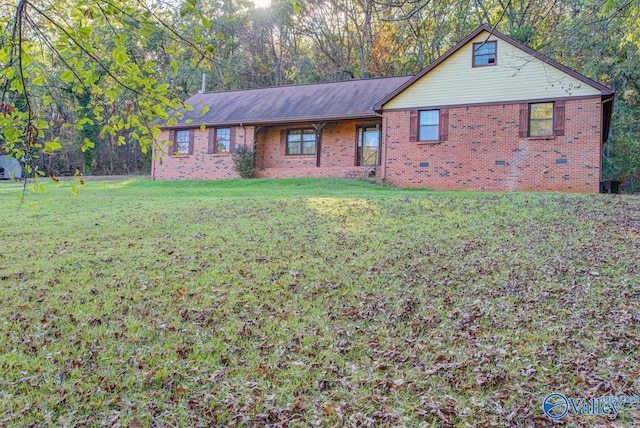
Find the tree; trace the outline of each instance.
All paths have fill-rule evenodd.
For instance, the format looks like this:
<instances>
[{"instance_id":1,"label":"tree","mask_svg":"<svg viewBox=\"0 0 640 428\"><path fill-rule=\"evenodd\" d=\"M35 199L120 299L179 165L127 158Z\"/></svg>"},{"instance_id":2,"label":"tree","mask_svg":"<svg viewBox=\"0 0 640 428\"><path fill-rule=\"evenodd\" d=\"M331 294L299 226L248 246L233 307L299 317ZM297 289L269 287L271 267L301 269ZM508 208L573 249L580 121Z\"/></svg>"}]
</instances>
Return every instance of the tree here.
<instances>
[{"instance_id":1,"label":"tree","mask_svg":"<svg viewBox=\"0 0 640 428\"><path fill-rule=\"evenodd\" d=\"M189 39L165 23L166 13L159 2L139 0L52 0L48 1L18 0L2 4L0 12L0 151L21 160L28 174L43 175L37 160L44 154L50 154L62 147L61 135L47 132L56 128L56 117L50 116L50 107L55 101L51 94L60 84L68 94L74 112L75 126L82 136L81 147L85 155L85 167L91 168L96 138L115 138L120 145L126 142L125 136L139 144L143 153L148 150L160 134L160 120L172 122L170 113L185 107L173 88L162 82L162 70L147 49L150 43L160 44L170 53L185 45L195 53L194 58L206 58L212 50L198 35L199 27L210 28L210 22L196 10L196 0L186 0L179 11L181 16L191 15L199 19L199 25L193 26L195 37ZM178 71L179 65L174 60L170 64L174 76Z\"/></svg>"},{"instance_id":2,"label":"tree","mask_svg":"<svg viewBox=\"0 0 640 428\"><path fill-rule=\"evenodd\" d=\"M485 23L556 60L617 91L611 137L605 151L605 178L640 179L638 113L640 33L640 3L632 0L439 0L273 0L270 9L255 9L252 0L10 0L0 5L0 154L7 153L23 161L28 172L67 173L75 169L105 173L128 172L150 167L148 150L155 142L161 122L172 121L171 114L185 107L181 101L199 91L203 72L207 75L206 90L223 90L368 77L412 74L427 66L477 26Z\"/></svg>"}]
</instances>

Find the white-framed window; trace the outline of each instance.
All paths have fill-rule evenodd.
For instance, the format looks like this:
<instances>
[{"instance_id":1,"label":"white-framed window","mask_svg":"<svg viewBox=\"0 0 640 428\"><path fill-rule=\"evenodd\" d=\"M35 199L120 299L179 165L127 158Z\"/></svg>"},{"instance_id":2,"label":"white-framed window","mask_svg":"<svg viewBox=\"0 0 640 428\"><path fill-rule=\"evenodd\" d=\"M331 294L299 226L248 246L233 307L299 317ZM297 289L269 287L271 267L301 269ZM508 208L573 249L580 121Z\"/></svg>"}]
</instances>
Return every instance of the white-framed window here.
<instances>
[{"instance_id":1,"label":"white-framed window","mask_svg":"<svg viewBox=\"0 0 640 428\"><path fill-rule=\"evenodd\" d=\"M423 110L419 111L418 124L418 141L439 141L439 128L440 110Z\"/></svg>"}]
</instances>

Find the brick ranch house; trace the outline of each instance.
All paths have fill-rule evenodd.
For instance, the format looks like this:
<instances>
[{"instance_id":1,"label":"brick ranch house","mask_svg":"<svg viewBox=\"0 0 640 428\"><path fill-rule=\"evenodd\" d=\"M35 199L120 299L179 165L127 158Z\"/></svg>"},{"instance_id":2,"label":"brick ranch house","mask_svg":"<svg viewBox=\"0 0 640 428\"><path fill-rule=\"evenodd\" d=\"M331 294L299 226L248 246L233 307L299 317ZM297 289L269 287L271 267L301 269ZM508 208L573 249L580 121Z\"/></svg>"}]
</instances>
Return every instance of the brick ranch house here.
<instances>
[{"instance_id":1,"label":"brick ranch house","mask_svg":"<svg viewBox=\"0 0 640 428\"><path fill-rule=\"evenodd\" d=\"M598 193L601 179L601 147L608 137L614 94L612 90L534 51L484 24L415 76L395 77L196 94L185 102L195 108L175 125L163 128L152 166L152 179L222 179L239 177L232 167L230 152L240 145L253 146L258 154L257 176L262 177L354 177L372 175L398 186L440 189L560 191ZM210 109L201 115L204 106Z\"/></svg>"}]
</instances>

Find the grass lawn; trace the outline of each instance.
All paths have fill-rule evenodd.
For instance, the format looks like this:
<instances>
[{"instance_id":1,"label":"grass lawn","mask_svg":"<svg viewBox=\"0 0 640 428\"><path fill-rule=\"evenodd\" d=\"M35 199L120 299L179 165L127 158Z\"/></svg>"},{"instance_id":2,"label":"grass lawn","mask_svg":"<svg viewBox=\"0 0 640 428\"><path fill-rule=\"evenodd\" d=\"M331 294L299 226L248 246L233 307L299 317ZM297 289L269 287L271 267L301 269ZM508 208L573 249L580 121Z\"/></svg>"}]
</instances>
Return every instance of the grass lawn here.
<instances>
[{"instance_id":1,"label":"grass lawn","mask_svg":"<svg viewBox=\"0 0 640 428\"><path fill-rule=\"evenodd\" d=\"M20 184L0 183L0 373L0 426L209 426L213 425L350 426L526 426L551 424L542 411L542 399L554 391L585 400L611 394L640 395L640 197L611 195L448 193L378 187L363 181L299 179L213 182L153 182L145 180L88 183L73 197L68 183L48 184L45 193L28 193L27 200L35 209L19 206ZM567 414L562 420L578 426L640 425L640 404L622 409L615 422L604 416Z\"/></svg>"}]
</instances>

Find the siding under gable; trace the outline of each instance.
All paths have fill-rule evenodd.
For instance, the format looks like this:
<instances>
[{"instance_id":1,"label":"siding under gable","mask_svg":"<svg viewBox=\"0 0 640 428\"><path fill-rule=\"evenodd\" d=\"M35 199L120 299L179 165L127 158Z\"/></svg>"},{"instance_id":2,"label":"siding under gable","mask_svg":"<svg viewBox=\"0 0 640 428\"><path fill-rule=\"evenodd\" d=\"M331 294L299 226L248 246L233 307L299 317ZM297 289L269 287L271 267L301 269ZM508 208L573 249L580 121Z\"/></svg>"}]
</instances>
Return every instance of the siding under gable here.
<instances>
[{"instance_id":1,"label":"siding under gable","mask_svg":"<svg viewBox=\"0 0 640 428\"><path fill-rule=\"evenodd\" d=\"M485 41L489 33L485 31L462 47L450 57L387 103L382 108L387 109L469 104L554 98L562 98L572 96L600 96L600 91L537 59L531 55L496 37L488 38L497 41L497 66L472 67L472 44Z\"/></svg>"}]
</instances>

